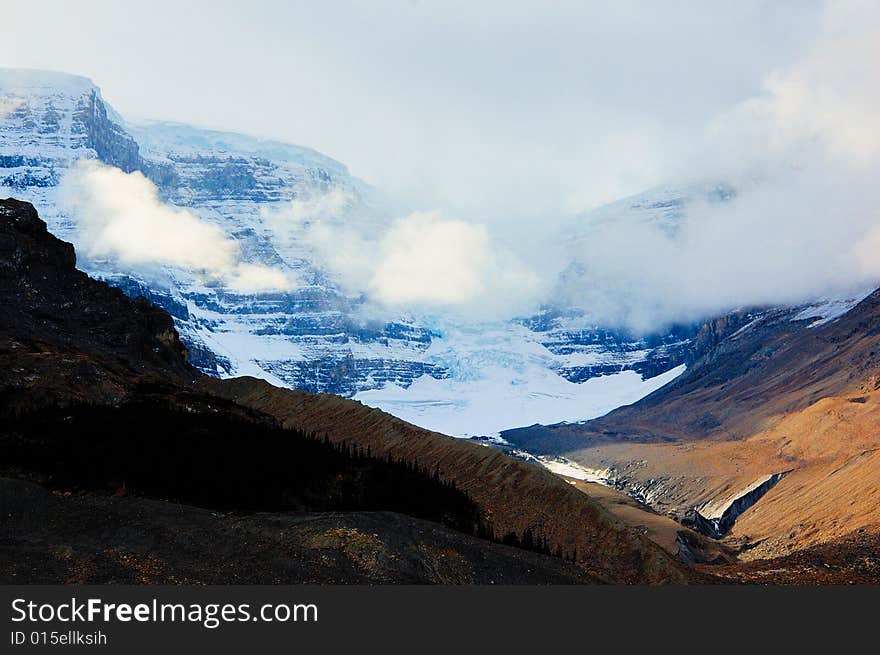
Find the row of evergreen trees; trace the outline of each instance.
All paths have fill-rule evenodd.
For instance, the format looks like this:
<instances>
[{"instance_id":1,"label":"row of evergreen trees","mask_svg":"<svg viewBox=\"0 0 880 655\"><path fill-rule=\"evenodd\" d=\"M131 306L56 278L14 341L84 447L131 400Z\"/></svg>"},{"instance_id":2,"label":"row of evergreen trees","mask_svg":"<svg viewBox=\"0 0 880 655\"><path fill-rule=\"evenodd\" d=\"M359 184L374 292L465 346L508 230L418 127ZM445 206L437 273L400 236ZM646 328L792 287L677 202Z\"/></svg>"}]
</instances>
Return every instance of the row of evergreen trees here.
<instances>
[{"instance_id":1,"label":"row of evergreen trees","mask_svg":"<svg viewBox=\"0 0 880 655\"><path fill-rule=\"evenodd\" d=\"M339 445L250 416L234 408L218 407L215 399L165 398L153 395L117 406L81 404L63 407L43 407L40 412L5 416L0 427L0 462L36 474L56 488L114 491L121 489L148 496L230 511L393 511L438 522L469 533L479 521L478 509L468 495L413 463L390 458L376 458L367 450L347 444Z\"/></svg>"},{"instance_id":2,"label":"row of evergreen trees","mask_svg":"<svg viewBox=\"0 0 880 655\"><path fill-rule=\"evenodd\" d=\"M537 534L529 527L520 534L508 532L501 537L497 536L492 526L484 522L478 515L471 526L457 525L457 529L471 534L485 540L568 560L573 562L577 562L577 548L566 554L560 544L553 548L549 539L546 535ZM337 448L339 452L358 461L373 460L370 446L364 447L357 444L350 444L344 440L335 445L325 433L321 439L324 444ZM406 470L421 476L429 476L429 468L420 466L417 462L396 458L389 450L384 459L390 465L402 466ZM434 482L453 492L457 491L455 480L447 481L442 480L439 463L430 474ZM318 439L314 432L307 435L312 439ZM469 494L463 492L469 500L473 502Z\"/></svg>"},{"instance_id":3,"label":"row of evergreen trees","mask_svg":"<svg viewBox=\"0 0 880 655\"><path fill-rule=\"evenodd\" d=\"M38 413L5 416L0 433L0 459L7 466L35 473L57 488L115 491L123 488L132 493L231 511L393 511L433 521L487 540L549 555L576 559L576 553L565 554L545 536L529 531L496 535L492 526L485 524L473 499L452 481L443 480L438 466L432 470L389 453L377 458L369 448L345 441L334 444L327 436L287 429L243 413L232 406L218 407L218 400L170 398L150 394L121 406L83 405L44 408Z\"/></svg>"}]
</instances>

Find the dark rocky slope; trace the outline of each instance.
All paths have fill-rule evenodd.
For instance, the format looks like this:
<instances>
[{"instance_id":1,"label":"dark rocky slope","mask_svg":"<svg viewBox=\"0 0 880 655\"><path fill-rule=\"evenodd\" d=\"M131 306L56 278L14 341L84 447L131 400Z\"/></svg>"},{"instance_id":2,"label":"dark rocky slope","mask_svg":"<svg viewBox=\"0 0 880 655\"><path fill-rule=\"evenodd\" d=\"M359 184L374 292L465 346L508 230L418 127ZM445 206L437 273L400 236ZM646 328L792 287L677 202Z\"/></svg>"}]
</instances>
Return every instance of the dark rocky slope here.
<instances>
[{"instance_id":1,"label":"dark rocky slope","mask_svg":"<svg viewBox=\"0 0 880 655\"><path fill-rule=\"evenodd\" d=\"M75 253L72 245L51 237L31 204L7 200L0 202L0 382L4 412L17 408L24 411L37 409L43 403L55 404L80 401L116 403L130 397L137 385L148 380L184 385L195 379L196 374L186 362L186 352L168 314L145 300L131 300L120 291L93 280L75 268Z\"/></svg>"},{"instance_id":2,"label":"dark rocky slope","mask_svg":"<svg viewBox=\"0 0 880 655\"><path fill-rule=\"evenodd\" d=\"M119 497L81 493L52 493L28 481L0 478L0 495L4 510L0 520L0 584L116 583L121 584L347 584L405 583L416 584L579 584L597 581L571 562L467 536L434 523L391 512L256 513L252 514L221 512L131 496Z\"/></svg>"}]
</instances>

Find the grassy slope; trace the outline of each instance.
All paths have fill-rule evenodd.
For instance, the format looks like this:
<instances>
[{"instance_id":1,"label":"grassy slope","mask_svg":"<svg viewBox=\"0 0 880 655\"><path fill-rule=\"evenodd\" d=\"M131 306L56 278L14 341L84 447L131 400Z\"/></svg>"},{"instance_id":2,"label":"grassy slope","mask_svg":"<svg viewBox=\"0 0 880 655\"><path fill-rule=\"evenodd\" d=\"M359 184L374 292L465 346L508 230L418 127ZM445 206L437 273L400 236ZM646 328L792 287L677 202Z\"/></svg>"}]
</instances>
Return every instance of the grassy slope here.
<instances>
[{"instance_id":1,"label":"grassy slope","mask_svg":"<svg viewBox=\"0 0 880 655\"><path fill-rule=\"evenodd\" d=\"M578 562L590 572L609 581L642 583L687 582L694 576L670 555L622 523L582 493L542 468L513 458L491 448L417 428L379 410L368 408L357 402L331 395L317 395L277 388L251 377L223 381L204 380L204 388L277 418L286 426L327 436L334 442L346 441L370 448L372 453L380 456L390 453L395 457L414 461L431 471L438 467L442 478L453 481L475 501L485 521L492 525L496 535L529 530L550 540L551 549L561 548L567 554L576 552Z\"/></svg>"}]
</instances>

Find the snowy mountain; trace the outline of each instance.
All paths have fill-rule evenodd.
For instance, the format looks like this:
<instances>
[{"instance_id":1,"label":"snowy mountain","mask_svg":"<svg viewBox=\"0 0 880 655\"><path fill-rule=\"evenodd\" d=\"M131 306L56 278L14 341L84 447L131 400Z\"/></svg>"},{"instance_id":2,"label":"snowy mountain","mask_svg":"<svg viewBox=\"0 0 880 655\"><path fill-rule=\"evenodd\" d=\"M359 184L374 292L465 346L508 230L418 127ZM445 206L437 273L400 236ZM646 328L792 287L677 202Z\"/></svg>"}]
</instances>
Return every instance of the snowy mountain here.
<instances>
[{"instance_id":1,"label":"snowy mountain","mask_svg":"<svg viewBox=\"0 0 880 655\"><path fill-rule=\"evenodd\" d=\"M343 165L310 149L166 123L124 125L89 79L58 74L28 71L3 71L0 84L7 111L0 126L0 186L38 206L52 228L61 237L78 243L77 218L64 212L57 198L57 186L75 159L95 159L127 171L141 171L156 184L164 201L188 208L238 241L245 262L270 264L290 271L306 283L291 292L263 294L241 293L222 286L204 286L185 270L133 271L114 262L80 258L80 267L134 295L144 295L171 311L198 367L216 375L252 374L313 391L329 391L347 394L388 381L407 384L424 373L444 375L416 358L431 340L428 331L404 322L375 325L355 320L358 299L345 296L323 273L304 244L279 244L262 213L296 198L341 189L351 204L339 219L378 220L360 196L367 186L351 177Z\"/></svg>"},{"instance_id":2,"label":"snowy mountain","mask_svg":"<svg viewBox=\"0 0 880 655\"><path fill-rule=\"evenodd\" d=\"M471 324L428 316L403 315L378 319L364 310L365 299L346 291L311 243L295 235L279 235L271 217L294 202L336 193L343 201L306 217L378 234L391 218L379 193L349 174L344 165L308 148L165 122L128 123L116 113L89 79L57 73L0 69L0 185L11 195L34 203L55 234L78 245L78 267L134 296L144 295L173 314L192 361L199 369L216 376L253 375L280 385L348 396L387 410L421 426L458 435L486 435L527 424L588 420L644 396L679 374L698 326L681 326L640 337L598 325L584 309L550 301L539 314L505 322ZM107 258L85 256L80 217L71 214L59 197L59 185L77 160L95 160L128 172L139 171L155 184L162 202L188 210L236 241L245 264L273 266L301 282L289 291L246 292L217 280L207 281L183 267L138 268ZM659 223L673 231L678 214L686 209L689 191L666 190L631 199L591 214L589 221L613 220L622 214ZM705 192L721 201L734 190L715 186Z\"/></svg>"}]
</instances>

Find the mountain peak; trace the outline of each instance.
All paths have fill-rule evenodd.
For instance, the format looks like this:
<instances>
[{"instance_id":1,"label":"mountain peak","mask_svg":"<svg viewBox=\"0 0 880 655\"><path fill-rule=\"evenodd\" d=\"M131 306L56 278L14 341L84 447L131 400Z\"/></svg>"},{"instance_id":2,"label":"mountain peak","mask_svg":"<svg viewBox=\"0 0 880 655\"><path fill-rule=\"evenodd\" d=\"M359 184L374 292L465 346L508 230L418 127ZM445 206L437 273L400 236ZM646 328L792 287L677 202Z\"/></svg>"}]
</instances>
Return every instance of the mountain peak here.
<instances>
[{"instance_id":1,"label":"mountain peak","mask_svg":"<svg viewBox=\"0 0 880 655\"><path fill-rule=\"evenodd\" d=\"M100 95L100 90L90 78L83 76L64 72L38 69L16 68L0 68L0 91L32 95L49 95L61 93L72 95L80 95L94 90Z\"/></svg>"}]
</instances>

